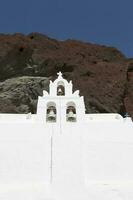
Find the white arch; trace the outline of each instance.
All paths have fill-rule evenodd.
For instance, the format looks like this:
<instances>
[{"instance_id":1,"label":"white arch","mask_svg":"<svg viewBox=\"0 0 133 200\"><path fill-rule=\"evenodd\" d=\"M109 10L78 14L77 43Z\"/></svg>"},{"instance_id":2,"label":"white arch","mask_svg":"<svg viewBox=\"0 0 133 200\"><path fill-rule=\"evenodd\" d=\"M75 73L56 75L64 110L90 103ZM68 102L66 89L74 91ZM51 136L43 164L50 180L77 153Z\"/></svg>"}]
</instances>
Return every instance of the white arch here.
<instances>
[{"instance_id":1,"label":"white arch","mask_svg":"<svg viewBox=\"0 0 133 200\"><path fill-rule=\"evenodd\" d=\"M46 108L46 121L49 122L56 122L57 115L57 111L55 102L48 102Z\"/></svg>"},{"instance_id":2,"label":"white arch","mask_svg":"<svg viewBox=\"0 0 133 200\"><path fill-rule=\"evenodd\" d=\"M76 122L76 107L75 103L71 101L72 102L68 102L66 105L66 121L75 122Z\"/></svg>"},{"instance_id":3,"label":"white arch","mask_svg":"<svg viewBox=\"0 0 133 200\"><path fill-rule=\"evenodd\" d=\"M60 84L60 88L61 86L62 88L65 92L64 91L64 95L59 94L61 95L59 96L71 96L72 94L72 83L70 80L69 82L65 79L62 77L61 73L58 73L59 76L58 77L54 82L50 81L50 97L52 95L53 96L57 96L57 89Z\"/></svg>"},{"instance_id":4,"label":"white arch","mask_svg":"<svg viewBox=\"0 0 133 200\"><path fill-rule=\"evenodd\" d=\"M52 101L48 102L47 103L47 108L50 106L54 106L56 109L56 103Z\"/></svg>"},{"instance_id":5,"label":"white arch","mask_svg":"<svg viewBox=\"0 0 133 200\"><path fill-rule=\"evenodd\" d=\"M57 96L61 95L62 96L66 95L65 94L65 85L63 81L58 81L57 84ZM59 90L63 91L62 92L62 94L59 94Z\"/></svg>"}]
</instances>

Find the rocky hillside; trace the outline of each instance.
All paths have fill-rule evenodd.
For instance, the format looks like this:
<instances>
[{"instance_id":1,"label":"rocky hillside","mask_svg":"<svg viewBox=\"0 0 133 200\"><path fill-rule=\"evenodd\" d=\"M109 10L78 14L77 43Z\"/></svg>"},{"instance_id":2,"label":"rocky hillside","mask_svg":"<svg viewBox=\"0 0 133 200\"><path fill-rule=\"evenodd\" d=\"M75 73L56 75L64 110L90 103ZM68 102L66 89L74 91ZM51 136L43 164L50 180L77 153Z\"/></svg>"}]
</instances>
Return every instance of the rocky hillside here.
<instances>
[{"instance_id":1,"label":"rocky hillside","mask_svg":"<svg viewBox=\"0 0 133 200\"><path fill-rule=\"evenodd\" d=\"M74 40L58 41L41 34L36 33L32 33L26 36L21 34L7 35L1 34L0 37L0 112L9 112L26 113L30 111L34 113L36 110L37 97L42 94L42 90L44 89L48 90L49 79L55 79L57 71L63 71L64 77L69 80L73 80L74 85L74 89L80 89L81 93L80 94L85 96L86 110L88 113L117 112L123 115L123 114L127 112L133 117L133 59L128 59L119 51L116 48L103 46Z\"/></svg>"}]
</instances>

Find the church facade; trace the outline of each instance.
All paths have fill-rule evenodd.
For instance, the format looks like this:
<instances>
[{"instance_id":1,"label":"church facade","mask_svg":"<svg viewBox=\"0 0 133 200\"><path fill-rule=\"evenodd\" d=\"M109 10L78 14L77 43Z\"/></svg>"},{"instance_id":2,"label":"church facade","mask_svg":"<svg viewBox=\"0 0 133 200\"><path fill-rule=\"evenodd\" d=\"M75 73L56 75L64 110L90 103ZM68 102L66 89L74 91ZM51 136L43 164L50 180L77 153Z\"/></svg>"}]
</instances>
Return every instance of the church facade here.
<instances>
[{"instance_id":1,"label":"church facade","mask_svg":"<svg viewBox=\"0 0 133 200\"><path fill-rule=\"evenodd\" d=\"M37 114L0 114L0 199L36 199L69 199L88 199L89 195L89 187L92 185L114 185L133 184L133 127L133 123L130 117L123 118L122 116L116 113L108 114L86 114L85 111L84 97L79 95L79 90L73 92L73 84L64 79L60 71L58 77L54 82L50 81L49 92L43 90L43 96L38 98L37 110ZM91 199L94 199L91 193Z\"/></svg>"}]
</instances>

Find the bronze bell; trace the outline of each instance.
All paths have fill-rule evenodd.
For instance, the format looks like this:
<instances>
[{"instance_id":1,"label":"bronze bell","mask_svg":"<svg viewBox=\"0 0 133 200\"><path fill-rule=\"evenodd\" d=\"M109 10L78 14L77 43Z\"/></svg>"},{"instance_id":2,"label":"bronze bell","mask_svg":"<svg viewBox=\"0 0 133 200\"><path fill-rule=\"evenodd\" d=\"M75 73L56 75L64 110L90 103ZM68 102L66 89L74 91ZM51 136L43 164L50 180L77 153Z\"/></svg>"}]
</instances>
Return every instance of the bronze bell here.
<instances>
[{"instance_id":1,"label":"bronze bell","mask_svg":"<svg viewBox=\"0 0 133 200\"><path fill-rule=\"evenodd\" d=\"M70 109L67 116L69 122L70 121L75 121L76 119L73 111L71 110Z\"/></svg>"},{"instance_id":2,"label":"bronze bell","mask_svg":"<svg viewBox=\"0 0 133 200\"><path fill-rule=\"evenodd\" d=\"M61 88L59 88L58 91L58 95L63 95L63 92Z\"/></svg>"},{"instance_id":3,"label":"bronze bell","mask_svg":"<svg viewBox=\"0 0 133 200\"><path fill-rule=\"evenodd\" d=\"M51 109L49 113L48 114L48 121L56 121L56 115L52 109Z\"/></svg>"}]
</instances>

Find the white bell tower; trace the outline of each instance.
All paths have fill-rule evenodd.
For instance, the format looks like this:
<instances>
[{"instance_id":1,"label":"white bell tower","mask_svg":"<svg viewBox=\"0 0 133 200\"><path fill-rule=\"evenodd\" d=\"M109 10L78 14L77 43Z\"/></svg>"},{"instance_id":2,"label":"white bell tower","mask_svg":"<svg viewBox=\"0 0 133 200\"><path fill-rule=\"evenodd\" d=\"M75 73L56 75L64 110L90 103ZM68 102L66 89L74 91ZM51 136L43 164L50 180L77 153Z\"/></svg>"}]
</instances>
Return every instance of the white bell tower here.
<instances>
[{"instance_id":1,"label":"white bell tower","mask_svg":"<svg viewBox=\"0 0 133 200\"><path fill-rule=\"evenodd\" d=\"M69 82L65 79L63 77L61 72L57 73L58 77L54 82L50 81L49 92L48 94L48 92L44 90L43 92L43 96L38 98L37 113L38 119L42 122L47 124L48 123L58 123L56 124L63 123L79 123L84 121L85 115L85 107L84 100L83 96L79 97L79 90L73 92L72 89L73 88L72 81Z\"/></svg>"}]
</instances>

